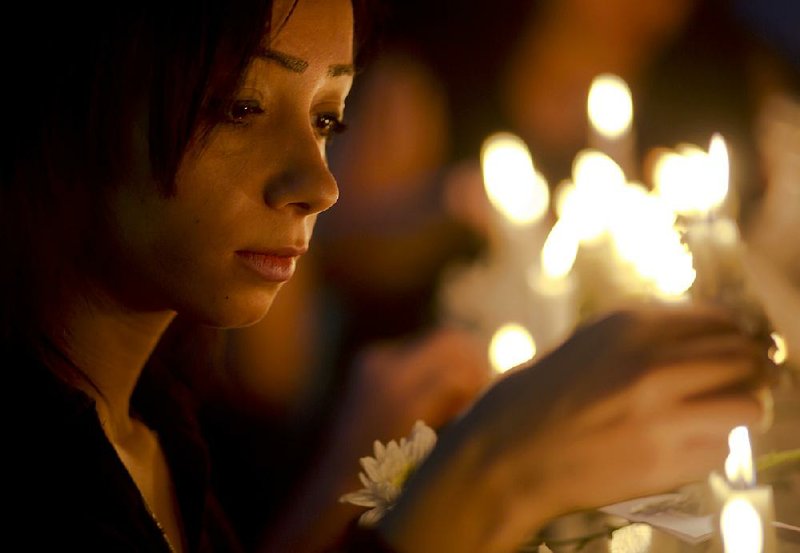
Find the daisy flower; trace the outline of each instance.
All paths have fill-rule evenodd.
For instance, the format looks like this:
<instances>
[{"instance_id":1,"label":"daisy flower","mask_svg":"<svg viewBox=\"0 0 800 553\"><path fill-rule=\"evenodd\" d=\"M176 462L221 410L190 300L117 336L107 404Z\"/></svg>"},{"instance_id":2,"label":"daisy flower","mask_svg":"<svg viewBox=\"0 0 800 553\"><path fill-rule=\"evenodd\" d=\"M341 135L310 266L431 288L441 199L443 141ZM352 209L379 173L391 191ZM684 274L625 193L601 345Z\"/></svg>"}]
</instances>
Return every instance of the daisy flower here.
<instances>
[{"instance_id":1,"label":"daisy flower","mask_svg":"<svg viewBox=\"0 0 800 553\"><path fill-rule=\"evenodd\" d=\"M374 457L362 457L360 461L363 471L358 474L364 488L341 497L338 501L371 508L359 517L359 524L363 526L371 526L377 523L393 506L409 476L416 470L434 447L436 440L436 433L422 421L417 421L408 437L402 438L399 443L393 439L385 445L378 441L374 442Z\"/></svg>"}]
</instances>

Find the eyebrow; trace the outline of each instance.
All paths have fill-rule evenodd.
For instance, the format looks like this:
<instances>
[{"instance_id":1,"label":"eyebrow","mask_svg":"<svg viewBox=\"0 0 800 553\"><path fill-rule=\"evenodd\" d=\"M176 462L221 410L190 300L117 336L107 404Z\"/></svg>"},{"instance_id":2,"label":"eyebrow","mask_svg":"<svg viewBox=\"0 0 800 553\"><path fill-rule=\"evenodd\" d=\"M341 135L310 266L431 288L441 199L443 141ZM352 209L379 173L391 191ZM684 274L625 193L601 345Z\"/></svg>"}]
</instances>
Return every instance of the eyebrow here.
<instances>
[{"instance_id":1,"label":"eyebrow","mask_svg":"<svg viewBox=\"0 0 800 553\"><path fill-rule=\"evenodd\" d=\"M275 62L286 69L295 73L302 73L309 67L309 62L300 58L272 49L264 48L258 51L258 57ZM328 67L327 75L333 77L352 75L356 72L353 64L333 64Z\"/></svg>"},{"instance_id":2,"label":"eyebrow","mask_svg":"<svg viewBox=\"0 0 800 553\"><path fill-rule=\"evenodd\" d=\"M344 76L351 75L355 75L355 68L353 64L333 64L328 67L328 75L332 77Z\"/></svg>"}]
</instances>

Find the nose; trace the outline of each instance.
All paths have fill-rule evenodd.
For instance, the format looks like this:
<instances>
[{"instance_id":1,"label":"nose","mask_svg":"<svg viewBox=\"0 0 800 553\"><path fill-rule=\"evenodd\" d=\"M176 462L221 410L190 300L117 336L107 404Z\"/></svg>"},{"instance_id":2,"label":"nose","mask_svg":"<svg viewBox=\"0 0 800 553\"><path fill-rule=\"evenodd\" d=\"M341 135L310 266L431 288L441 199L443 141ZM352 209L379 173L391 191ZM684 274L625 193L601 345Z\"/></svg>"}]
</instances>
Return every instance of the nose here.
<instances>
[{"instance_id":1,"label":"nose","mask_svg":"<svg viewBox=\"0 0 800 553\"><path fill-rule=\"evenodd\" d=\"M312 215L326 210L335 204L338 199L339 193L337 182L329 170L324 154L316 140L301 137L289 147L276 155L284 156L284 168L278 175L274 175L264 187L264 202L274 209L293 208L302 215Z\"/></svg>"}]
</instances>

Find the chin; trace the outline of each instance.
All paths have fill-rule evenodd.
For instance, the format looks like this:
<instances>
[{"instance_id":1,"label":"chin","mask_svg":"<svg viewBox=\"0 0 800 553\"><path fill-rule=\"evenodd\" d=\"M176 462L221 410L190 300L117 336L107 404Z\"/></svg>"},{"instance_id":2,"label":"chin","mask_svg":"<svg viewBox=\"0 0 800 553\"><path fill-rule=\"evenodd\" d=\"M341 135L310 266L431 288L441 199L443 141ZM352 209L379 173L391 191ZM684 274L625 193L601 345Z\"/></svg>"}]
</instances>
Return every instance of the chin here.
<instances>
[{"instance_id":1,"label":"chin","mask_svg":"<svg viewBox=\"0 0 800 553\"><path fill-rule=\"evenodd\" d=\"M180 311L184 315L194 318L203 325L222 329L247 327L258 323L268 312L276 295L277 289L273 291L261 291L260 293L223 296L211 304Z\"/></svg>"}]
</instances>

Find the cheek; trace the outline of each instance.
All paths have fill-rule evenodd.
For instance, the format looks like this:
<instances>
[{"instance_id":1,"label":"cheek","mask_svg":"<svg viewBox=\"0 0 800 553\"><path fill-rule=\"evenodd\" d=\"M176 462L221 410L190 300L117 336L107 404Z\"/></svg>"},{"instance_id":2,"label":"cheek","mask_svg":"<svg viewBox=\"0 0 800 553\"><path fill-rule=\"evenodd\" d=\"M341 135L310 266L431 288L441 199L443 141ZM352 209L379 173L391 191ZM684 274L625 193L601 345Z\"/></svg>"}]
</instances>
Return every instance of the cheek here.
<instances>
[{"instance_id":1,"label":"cheek","mask_svg":"<svg viewBox=\"0 0 800 553\"><path fill-rule=\"evenodd\" d=\"M159 239L153 244L166 278L171 281L174 293L181 297L182 309L204 308L210 311L204 318L213 319L204 322L224 326L234 326L253 323L264 314L278 288L242 280L235 252L245 246L251 241L261 217L259 200L241 187L228 186L229 182L240 182L236 176L206 173L195 178L185 178L179 184L179 189L164 213Z\"/></svg>"}]
</instances>

